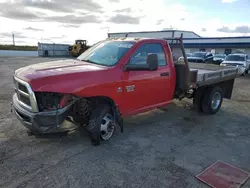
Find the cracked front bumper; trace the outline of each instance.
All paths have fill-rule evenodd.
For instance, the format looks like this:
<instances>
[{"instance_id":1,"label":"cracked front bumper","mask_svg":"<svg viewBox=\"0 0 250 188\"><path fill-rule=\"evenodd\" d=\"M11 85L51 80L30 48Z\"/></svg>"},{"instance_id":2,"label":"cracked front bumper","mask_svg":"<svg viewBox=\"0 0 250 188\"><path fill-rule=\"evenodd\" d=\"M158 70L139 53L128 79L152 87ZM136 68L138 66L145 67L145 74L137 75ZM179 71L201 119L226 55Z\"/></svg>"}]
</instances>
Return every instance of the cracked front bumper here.
<instances>
[{"instance_id":1,"label":"cracked front bumper","mask_svg":"<svg viewBox=\"0 0 250 188\"><path fill-rule=\"evenodd\" d=\"M17 94L13 94L13 105L12 107L15 114L21 123L27 128L33 132L41 133L45 133L56 132L60 131L62 123L66 120L65 119L68 115L72 105L70 105L64 108L52 111L44 112L36 112L38 113L31 112L23 108L18 102L17 98Z\"/></svg>"}]
</instances>

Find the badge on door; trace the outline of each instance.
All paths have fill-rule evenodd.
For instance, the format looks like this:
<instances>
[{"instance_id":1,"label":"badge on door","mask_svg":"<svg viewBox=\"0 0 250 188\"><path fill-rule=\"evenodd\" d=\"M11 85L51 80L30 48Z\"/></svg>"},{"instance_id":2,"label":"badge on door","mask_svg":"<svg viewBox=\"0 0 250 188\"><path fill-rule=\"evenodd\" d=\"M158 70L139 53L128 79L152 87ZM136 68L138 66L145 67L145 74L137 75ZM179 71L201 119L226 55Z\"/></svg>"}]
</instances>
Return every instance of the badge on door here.
<instances>
[{"instance_id":1,"label":"badge on door","mask_svg":"<svg viewBox=\"0 0 250 188\"><path fill-rule=\"evenodd\" d=\"M126 86L126 91L129 92L133 92L135 89L135 85L129 85L131 86Z\"/></svg>"}]
</instances>

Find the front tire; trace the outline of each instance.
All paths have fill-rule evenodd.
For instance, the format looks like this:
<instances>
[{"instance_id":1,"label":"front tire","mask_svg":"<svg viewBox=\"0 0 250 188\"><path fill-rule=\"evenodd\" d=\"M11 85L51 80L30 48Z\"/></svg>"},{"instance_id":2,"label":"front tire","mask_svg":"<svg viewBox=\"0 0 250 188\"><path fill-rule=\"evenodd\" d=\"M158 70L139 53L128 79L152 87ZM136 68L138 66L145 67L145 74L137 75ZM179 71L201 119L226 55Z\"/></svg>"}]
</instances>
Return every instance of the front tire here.
<instances>
[{"instance_id":1,"label":"front tire","mask_svg":"<svg viewBox=\"0 0 250 188\"><path fill-rule=\"evenodd\" d=\"M223 90L219 87L210 87L212 88L208 88L204 93L204 95L201 104L202 111L207 114L215 114L220 110L223 100Z\"/></svg>"},{"instance_id":2,"label":"front tire","mask_svg":"<svg viewBox=\"0 0 250 188\"><path fill-rule=\"evenodd\" d=\"M88 125L86 128L88 132L92 144L96 146L99 145L100 145L101 140L107 141L108 140L114 135L115 129L116 128L115 123L114 114L113 116L112 110L110 106L105 104L98 107L93 110L90 116Z\"/></svg>"}]
</instances>

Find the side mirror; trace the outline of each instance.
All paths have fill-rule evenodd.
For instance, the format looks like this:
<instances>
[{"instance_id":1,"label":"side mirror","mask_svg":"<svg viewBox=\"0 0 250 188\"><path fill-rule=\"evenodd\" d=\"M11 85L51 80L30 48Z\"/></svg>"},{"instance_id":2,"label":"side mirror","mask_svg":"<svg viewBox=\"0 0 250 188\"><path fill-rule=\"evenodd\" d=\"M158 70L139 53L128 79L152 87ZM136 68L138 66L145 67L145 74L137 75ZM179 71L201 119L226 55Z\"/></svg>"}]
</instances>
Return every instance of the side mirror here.
<instances>
[{"instance_id":1,"label":"side mirror","mask_svg":"<svg viewBox=\"0 0 250 188\"><path fill-rule=\"evenodd\" d=\"M156 54L148 54L147 59L147 63L149 66L149 70L154 71L152 70L157 70L158 68L158 55Z\"/></svg>"},{"instance_id":2,"label":"side mirror","mask_svg":"<svg viewBox=\"0 0 250 188\"><path fill-rule=\"evenodd\" d=\"M136 71L134 70L141 71L139 70L143 71L144 70L153 71L158 69L158 58L157 54L148 54L147 57L146 64L130 64L130 63L126 65L123 69L123 71L127 71L131 70L132 72L132 70Z\"/></svg>"}]
</instances>

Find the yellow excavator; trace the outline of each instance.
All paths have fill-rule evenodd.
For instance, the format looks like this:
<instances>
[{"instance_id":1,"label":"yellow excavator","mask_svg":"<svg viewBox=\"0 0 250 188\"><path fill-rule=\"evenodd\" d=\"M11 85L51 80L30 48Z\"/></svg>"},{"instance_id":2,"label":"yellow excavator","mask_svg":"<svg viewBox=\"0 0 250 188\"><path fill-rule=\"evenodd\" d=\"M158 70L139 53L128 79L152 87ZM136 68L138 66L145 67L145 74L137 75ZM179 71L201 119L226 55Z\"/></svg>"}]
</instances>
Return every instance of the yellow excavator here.
<instances>
[{"instance_id":1,"label":"yellow excavator","mask_svg":"<svg viewBox=\"0 0 250 188\"><path fill-rule=\"evenodd\" d=\"M75 40L75 44L69 47L69 51L70 55L74 57L78 57L80 55L86 50L90 47L88 46L87 45L87 40Z\"/></svg>"}]
</instances>

